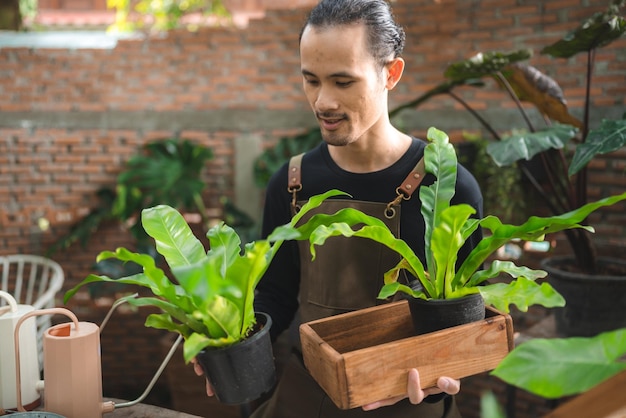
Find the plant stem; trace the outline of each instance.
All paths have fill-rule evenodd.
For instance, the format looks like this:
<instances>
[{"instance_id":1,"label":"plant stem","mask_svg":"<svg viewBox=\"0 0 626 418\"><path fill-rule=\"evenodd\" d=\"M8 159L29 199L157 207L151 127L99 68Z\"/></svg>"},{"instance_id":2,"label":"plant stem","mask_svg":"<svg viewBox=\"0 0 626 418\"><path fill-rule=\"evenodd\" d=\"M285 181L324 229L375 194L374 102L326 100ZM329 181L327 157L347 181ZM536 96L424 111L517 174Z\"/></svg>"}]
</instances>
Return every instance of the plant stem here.
<instances>
[{"instance_id":1,"label":"plant stem","mask_svg":"<svg viewBox=\"0 0 626 418\"><path fill-rule=\"evenodd\" d=\"M484 128L490 132L493 137L497 140L501 140L500 136L490 125L487 121L483 118L461 98L450 91L446 92L454 99L458 102L478 120L482 124Z\"/></svg>"},{"instance_id":2,"label":"plant stem","mask_svg":"<svg viewBox=\"0 0 626 418\"><path fill-rule=\"evenodd\" d=\"M499 70L494 74L498 79L504 86L507 91L515 103L527 124L531 132L535 132L535 129L530 120L521 102L508 81Z\"/></svg>"}]
</instances>

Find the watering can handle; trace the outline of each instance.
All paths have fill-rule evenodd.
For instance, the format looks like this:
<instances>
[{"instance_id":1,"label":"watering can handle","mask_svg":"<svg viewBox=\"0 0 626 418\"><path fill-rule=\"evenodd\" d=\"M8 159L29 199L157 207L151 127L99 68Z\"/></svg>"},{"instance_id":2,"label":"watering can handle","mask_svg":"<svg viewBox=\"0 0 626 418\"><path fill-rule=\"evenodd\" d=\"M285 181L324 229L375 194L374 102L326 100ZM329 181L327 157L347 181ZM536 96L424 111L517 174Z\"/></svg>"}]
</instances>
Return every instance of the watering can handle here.
<instances>
[{"instance_id":1,"label":"watering can handle","mask_svg":"<svg viewBox=\"0 0 626 418\"><path fill-rule=\"evenodd\" d=\"M3 291L0 290L0 297L2 297L7 301L9 306L7 307L0 308L0 315L4 314L7 309L9 307L8 311L14 313L18 311L18 307L17 303L15 299L12 295L7 292Z\"/></svg>"},{"instance_id":2,"label":"watering can handle","mask_svg":"<svg viewBox=\"0 0 626 418\"><path fill-rule=\"evenodd\" d=\"M74 324L76 331L79 327L79 323L77 318L74 313L64 308L52 308L48 309L45 309L28 312L18 320L15 327L14 336L15 351L16 373L16 384L17 394L16 392L17 408L21 413L26 411L22 404L21 393L21 372L20 367L19 344L19 330L22 323L29 318L35 316L58 314L64 315L70 318Z\"/></svg>"}]
</instances>

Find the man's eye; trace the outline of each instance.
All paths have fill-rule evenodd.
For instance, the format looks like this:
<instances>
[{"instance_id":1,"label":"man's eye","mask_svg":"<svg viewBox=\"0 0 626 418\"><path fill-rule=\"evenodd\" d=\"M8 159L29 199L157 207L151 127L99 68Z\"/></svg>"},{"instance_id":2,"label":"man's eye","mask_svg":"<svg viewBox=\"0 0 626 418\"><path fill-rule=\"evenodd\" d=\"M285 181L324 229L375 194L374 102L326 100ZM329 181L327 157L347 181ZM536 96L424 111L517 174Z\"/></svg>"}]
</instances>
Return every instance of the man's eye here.
<instances>
[{"instance_id":1,"label":"man's eye","mask_svg":"<svg viewBox=\"0 0 626 418\"><path fill-rule=\"evenodd\" d=\"M305 83L309 85L316 86L320 83L317 80L313 79L305 79Z\"/></svg>"},{"instance_id":2,"label":"man's eye","mask_svg":"<svg viewBox=\"0 0 626 418\"><path fill-rule=\"evenodd\" d=\"M336 84L339 87L346 88L344 87L348 87L354 82L350 81L347 81L343 82L337 81Z\"/></svg>"}]
</instances>

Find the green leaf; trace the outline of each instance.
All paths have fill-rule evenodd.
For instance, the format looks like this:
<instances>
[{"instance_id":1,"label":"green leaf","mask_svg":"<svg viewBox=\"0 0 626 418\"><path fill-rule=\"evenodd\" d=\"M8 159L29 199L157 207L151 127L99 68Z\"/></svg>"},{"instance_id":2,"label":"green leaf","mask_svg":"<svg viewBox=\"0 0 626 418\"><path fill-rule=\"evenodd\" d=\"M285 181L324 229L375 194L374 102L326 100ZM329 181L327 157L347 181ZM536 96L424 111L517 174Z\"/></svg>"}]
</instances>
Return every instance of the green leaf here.
<instances>
[{"instance_id":1,"label":"green leaf","mask_svg":"<svg viewBox=\"0 0 626 418\"><path fill-rule=\"evenodd\" d=\"M173 299L177 293L177 286L170 282L170 281L162 270L156 267L154 260L151 256L144 254L134 253L124 248L118 248L115 252L107 251L101 252L96 259L98 262L104 260L113 258L125 262L131 261L143 267L143 273L135 274L124 278L114 279L101 275L95 275L91 274L77 285L65 293L64 298L65 303L83 286L90 283L101 282L111 282L116 283L142 286L150 289L155 295Z\"/></svg>"},{"instance_id":2,"label":"green leaf","mask_svg":"<svg viewBox=\"0 0 626 418\"><path fill-rule=\"evenodd\" d=\"M560 58L569 58L581 52L588 52L606 46L623 35L626 30L626 20L616 14L619 11L610 9L606 12L602 13L597 13L585 21L578 27L563 38L551 45L544 47L540 53Z\"/></svg>"},{"instance_id":3,"label":"green leaf","mask_svg":"<svg viewBox=\"0 0 626 418\"><path fill-rule=\"evenodd\" d=\"M441 213L450 206L450 202L455 193L457 170L457 161L454 147L449 142L448 136L443 132L431 127L428 131L427 137L431 141L424 150L425 171L434 175L436 179L429 187L420 187L419 196L422 203L421 211L425 225L425 235L424 240L427 269L433 277L437 277L437 268L431 248L431 238L434 230L440 222Z\"/></svg>"},{"instance_id":4,"label":"green leaf","mask_svg":"<svg viewBox=\"0 0 626 418\"><path fill-rule=\"evenodd\" d=\"M626 370L626 362L619 359L626 354L626 328L600 334L592 338L581 337L545 339L535 339L522 343L504 358L491 374L510 384L540 396L553 399L581 393L588 390L621 371Z\"/></svg>"},{"instance_id":5,"label":"green leaf","mask_svg":"<svg viewBox=\"0 0 626 418\"><path fill-rule=\"evenodd\" d=\"M486 76L490 76L500 71L510 64L520 61L528 59L532 56L532 51L528 49L522 49L510 53L492 52L480 53L469 59L457 62L450 65L444 72L444 76L455 81L462 80L478 79Z\"/></svg>"},{"instance_id":6,"label":"green leaf","mask_svg":"<svg viewBox=\"0 0 626 418\"><path fill-rule=\"evenodd\" d=\"M490 285L477 287L486 305L490 305L503 312L508 313L510 304L516 305L520 311L526 312L529 306L537 304L547 307L560 307L565 306L565 300L549 283L545 282L540 285L532 280L520 276L519 278L508 283L497 283Z\"/></svg>"},{"instance_id":7,"label":"green leaf","mask_svg":"<svg viewBox=\"0 0 626 418\"><path fill-rule=\"evenodd\" d=\"M506 418L506 415L498 403L497 397L490 391L489 391L482 394L480 400L480 410L481 408L480 417L483 418Z\"/></svg>"},{"instance_id":8,"label":"green leaf","mask_svg":"<svg viewBox=\"0 0 626 418\"><path fill-rule=\"evenodd\" d=\"M529 160L534 156L544 151L551 149L562 149L579 130L572 126L555 123L553 126L537 132L516 134L510 136L499 141L489 143L487 147L487 152L498 166L506 166L522 159Z\"/></svg>"},{"instance_id":9,"label":"green leaf","mask_svg":"<svg viewBox=\"0 0 626 418\"><path fill-rule=\"evenodd\" d=\"M590 131L584 143L580 144L577 148L568 171L568 175L573 175L588 164L597 154L603 154L615 151L626 145L626 119L616 120L605 120L602 121L601 126L597 129Z\"/></svg>"},{"instance_id":10,"label":"green leaf","mask_svg":"<svg viewBox=\"0 0 626 418\"><path fill-rule=\"evenodd\" d=\"M529 241L541 241L545 235L573 228L583 228L593 233L593 228L580 225L587 217L591 213L601 207L609 206L626 199L626 192L620 194L589 203L575 210L557 216L547 217L540 217L532 216L524 223L518 226L514 225L502 224L498 218L493 216L487 216L481 220L482 227L491 231L491 235L484 237L470 253L457 272L455 280L461 283L467 282L469 279L496 250L514 238Z\"/></svg>"},{"instance_id":11,"label":"green leaf","mask_svg":"<svg viewBox=\"0 0 626 418\"><path fill-rule=\"evenodd\" d=\"M183 354L184 360L187 364L200 352L207 347L222 347L234 344L236 341L231 338L212 338L204 334L196 333L192 333L189 337L185 339L183 346Z\"/></svg>"},{"instance_id":12,"label":"green leaf","mask_svg":"<svg viewBox=\"0 0 626 418\"><path fill-rule=\"evenodd\" d=\"M434 279L436 289L444 292L430 296L441 299L446 299L453 291L452 282L455 275L455 267L459 251L464 244L467 237L463 233L464 227L470 216L477 211L469 205L463 204L451 206L443 210L440 216L440 223L432 230L431 245L431 249L436 266Z\"/></svg>"},{"instance_id":13,"label":"green leaf","mask_svg":"<svg viewBox=\"0 0 626 418\"><path fill-rule=\"evenodd\" d=\"M220 222L208 231L207 236L209 238L210 248L207 254L208 258L215 259L221 276L226 278L226 273L228 269L235 261L238 258L241 251L241 240L233 228Z\"/></svg>"},{"instance_id":14,"label":"green leaf","mask_svg":"<svg viewBox=\"0 0 626 418\"><path fill-rule=\"evenodd\" d=\"M160 254L164 256L169 266L173 268L180 266L194 264L206 258L205 250L202 244L193 234L189 226L181 214L175 209L167 205L160 205L142 210L142 224L148 235L155 239L157 250Z\"/></svg>"}]
</instances>

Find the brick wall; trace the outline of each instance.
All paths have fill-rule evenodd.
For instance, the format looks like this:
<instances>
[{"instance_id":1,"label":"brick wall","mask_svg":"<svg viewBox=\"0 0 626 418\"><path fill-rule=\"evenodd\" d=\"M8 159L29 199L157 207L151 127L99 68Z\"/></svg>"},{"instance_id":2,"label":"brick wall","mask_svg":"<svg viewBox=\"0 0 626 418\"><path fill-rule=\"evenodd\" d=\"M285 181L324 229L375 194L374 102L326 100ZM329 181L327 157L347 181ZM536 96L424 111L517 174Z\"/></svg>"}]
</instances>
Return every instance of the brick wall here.
<instances>
[{"instance_id":1,"label":"brick wall","mask_svg":"<svg viewBox=\"0 0 626 418\"><path fill-rule=\"evenodd\" d=\"M235 141L257 139L263 148L272 146L283 135L299 133L315 124L301 92L297 36L307 9L300 8L270 9L262 19L251 20L247 28L223 27L202 29L197 32L173 32L163 36L142 40L120 40L114 49L54 49L0 48L0 253L41 253L47 245L94 205L95 193L101 186L111 186L127 158L149 140L173 136L193 139L213 148L216 157L208 163L203 177L209 186L204 199L208 207L219 207L219 197L237 195ZM442 73L449 62L467 58L478 51L534 48L535 56L528 62L558 80L574 113L582 114L584 61L582 56L562 62L538 54L539 49L557 39L591 13L605 9L609 0L563 0L550 2L535 0L396 0L392 7L407 31L406 70L401 84L390 94L391 108L412 99L442 81ZM592 118L597 121L604 115L620 115L626 108L626 38L597 53L597 69L593 93L595 109ZM398 122L406 130L421 137L432 124L448 132L457 141L464 129L477 130L479 126L450 99L441 96L416 111L406 111ZM54 255L66 271L66 290L88 274L98 251L133 244L119 225L107 224L84 247L78 246ZM626 189L626 153L622 150L595 161L590 174L592 199ZM492 84L485 89L466 89L461 94L474 107L497 117L499 130L523 126L501 91ZM616 253L626 245L626 205L617 205L594 216L599 242ZM247 208L260 208L262 189L247 202L235 202ZM43 234L36 225L41 216L51 221L51 229Z\"/></svg>"}]
</instances>

